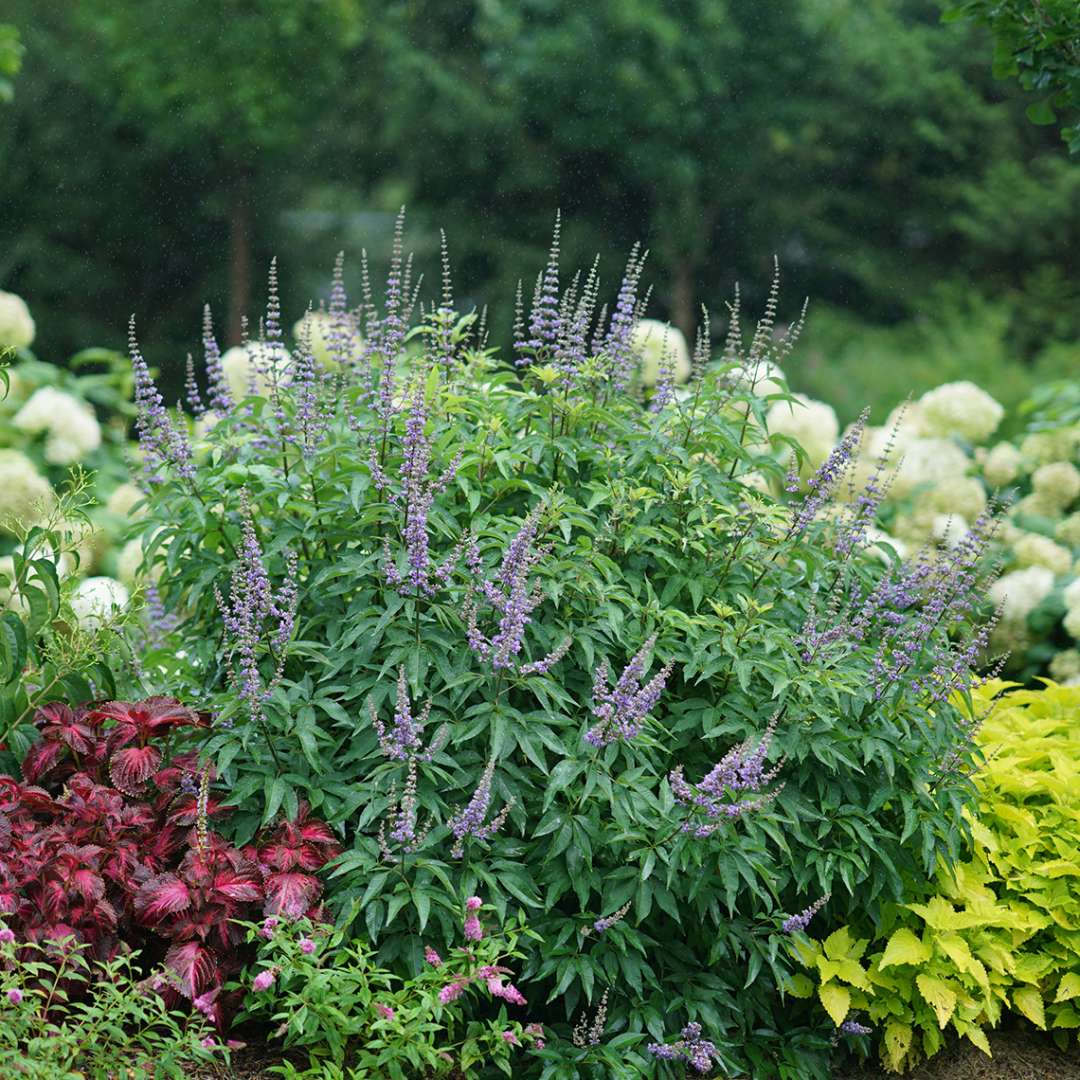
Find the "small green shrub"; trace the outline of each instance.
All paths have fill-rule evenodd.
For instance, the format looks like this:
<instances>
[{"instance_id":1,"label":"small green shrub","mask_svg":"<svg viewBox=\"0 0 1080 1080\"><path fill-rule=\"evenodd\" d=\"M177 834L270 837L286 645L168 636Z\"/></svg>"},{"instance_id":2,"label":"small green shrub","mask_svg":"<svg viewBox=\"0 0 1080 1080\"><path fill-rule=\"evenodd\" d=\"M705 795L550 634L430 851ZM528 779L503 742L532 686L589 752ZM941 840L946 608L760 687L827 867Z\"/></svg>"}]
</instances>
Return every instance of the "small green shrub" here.
<instances>
[{"instance_id":1,"label":"small green shrub","mask_svg":"<svg viewBox=\"0 0 1080 1080\"><path fill-rule=\"evenodd\" d=\"M258 974L247 978L244 1017L265 1022L286 1047L307 1051L309 1066L301 1071L288 1062L271 1069L295 1080L342 1076L349 1079L473 1075L482 1066L491 1065L512 1076L524 1048L545 1049L543 1026L528 1022L527 1000L515 984L511 964L523 958L516 941L528 929L516 920L503 927L481 927L481 920L491 921L475 897L466 907L464 925L478 927L464 943L442 954L428 945L422 970L412 978L402 978L379 966L372 950L357 940L349 941L345 932L302 920L284 923L271 919L259 926L247 924L248 941L261 943ZM486 1008L487 1018L470 1020L469 1016Z\"/></svg>"},{"instance_id":2,"label":"small green shrub","mask_svg":"<svg viewBox=\"0 0 1080 1080\"><path fill-rule=\"evenodd\" d=\"M882 1062L899 1072L936 1053L945 1043L946 1027L990 1054L984 1028L996 1026L1006 1009L1051 1032L1063 1049L1071 1031L1080 1033L1080 895L1080 728L1076 723L1080 689L1050 685L1039 691L1013 690L996 699L977 737L986 759L978 774L979 804L973 824L971 857L937 875L938 894L888 910L879 927L862 920L835 932L823 942L802 940L795 950L814 976L797 975L788 989L799 997L815 994L837 1026L852 1017L870 1020L880 1033ZM1013 685L995 681L973 695L975 710L990 710L992 697Z\"/></svg>"},{"instance_id":3,"label":"small green shrub","mask_svg":"<svg viewBox=\"0 0 1080 1080\"><path fill-rule=\"evenodd\" d=\"M170 1011L138 971L136 954L123 955L107 962L93 960L70 938L54 943L17 942L9 929L0 926L0 1075L13 1080L112 1080L121 1074L129 1080L183 1080L197 1065L228 1060L228 1050L201 1019Z\"/></svg>"}]
</instances>

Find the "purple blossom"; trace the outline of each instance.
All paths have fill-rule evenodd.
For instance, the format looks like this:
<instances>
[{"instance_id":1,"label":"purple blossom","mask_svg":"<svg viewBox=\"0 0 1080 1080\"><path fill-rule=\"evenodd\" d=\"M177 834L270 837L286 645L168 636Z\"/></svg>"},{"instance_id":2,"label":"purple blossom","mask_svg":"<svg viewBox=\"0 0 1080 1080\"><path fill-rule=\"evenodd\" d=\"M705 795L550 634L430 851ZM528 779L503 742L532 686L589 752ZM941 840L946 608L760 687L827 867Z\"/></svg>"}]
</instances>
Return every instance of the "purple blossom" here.
<instances>
[{"instance_id":1,"label":"purple blossom","mask_svg":"<svg viewBox=\"0 0 1080 1080\"><path fill-rule=\"evenodd\" d=\"M846 1020L840 1025L839 1032L843 1035L866 1035L871 1034L873 1029L854 1020Z\"/></svg>"},{"instance_id":2,"label":"purple blossom","mask_svg":"<svg viewBox=\"0 0 1080 1080\"><path fill-rule=\"evenodd\" d=\"M210 305L204 306L203 325L203 336L204 360L207 380L210 409L223 416L229 413L233 406L232 396L222 367L220 350L214 336Z\"/></svg>"},{"instance_id":3,"label":"purple blossom","mask_svg":"<svg viewBox=\"0 0 1080 1080\"><path fill-rule=\"evenodd\" d=\"M487 841L499 831L517 800L512 797L489 823L484 824L490 804L492 794L491 790L495 764L493 759L485 768L478 785L466 806L454 813L450 818L447 824L455 840L451 853L453 858L462 858L465 841L469 838Z\"/></svg>"},{"instance_id":4,"label":"purple blossom","mask_svg":"<svg viewBox=\"0 0 1080 1080\"><path fill-rule=\"evenodd\" d=\"M442 965L442 960L438 952L432 946L426 946L424 950L424 957L426 962L433 967L438 967Z\"/></svg>"},{"instance_id":5,"label":"purple blossom","mask_svg":"<svg viewBox=\"0 0 1080 1080\"><path fill-rule=\"evenodd\" d=\"M593 925L593 930L599 934L602 934L621 921L629 911L631 904L628 902L610 915L596 919Z\"/></svg>"},{"instance_id":6,"label":"purple blossom","mask_svg":"<svg viewBox=\"0 0 1080 1080\"><path fill-rule=\"evenodd\" d=\"M434 581L446 582L460 552L460 546L445 564L433 568L430 553L428 518L436 496L446 489L455 476L460 459L459 453L442 473L435 477L431 475L431 441L426 431L428 417L423 381L418 379L412 392L403 441L403 457L399 472L402 478L401 502L405 515L403 532L409 569L403 576L390 556L388 541L385 547L384 572L389 583L405 593L430 596L435 593ZM389 487L389 482L378 461L373 447L370 462L374 487L381 492ZM388 501L399 502L398 496L392 496Z\"/></svg>"},{"instance_id":7,"label":"purple blossom","mask_svg":"<svg viewBox=\"0 0 1080 1080\"><path fill-rule=\"evenodd\" d=\"M805 931L814 916L825 904L830 899L827 893L798 914L791 916L784 920L781 927L784 933L789 934Z\"/></svg>"},{"instance_id":8,"label":"purple blossom","mask_svg":"<svg viewBox=\"0 0 1080 1080\"><path fill-rule=\"evenodd\" d=\"M537 507L527 517L518 531L507 546L494 582L482 577L480 554L474 542L470 541L466 549L466 562L474 577L474 589L500 616L497 632L489 640L479 629L477 619L477 600L472 594L466 601L463 612L469 646L483 659L490 658L494 669L512 669L523 644L525 630L531 620L531 613L542 601L542 593L530 580L531 571L550 551L549 547L539 548L534 547L541 507ZM525 667L528 673L545 671L566 652L561 644L552 655Z\"/></svg>"},{"instance_id":9,"label":"purple blossom","mask_svg":"<svg viewBox=\"0 0 1080 1080\"><path fill-rule=\"evenodd\" d=\"M681 1060L699 1073L704 1073L710 1070L714 1061L720 1061L719 1052L712 1042L701 1038L701 1025L693 1021L685 1026L678 1041L670 1044L654 1043L648 1045L647 1050L655 1059L672 1061Z\"/></svg>"},{"instance_id":10,"label":"purple blossom","mask_svg":"<svg viewBox=\"0 0 1080 1080\"><path fill-rule=\"evenodd\" d=\"M257 974L252 983L252 989L256 992L262 992L267 990L274 984L276 977L276 972L272 969L267 969Z\"/></svg>"},{"instance_id":11,"label":"purple blossom","mask_svg":"<svg viewBox=\"0 0 1080 1080\"><path fill-rule=\"evenodd\" d=\"M252 511L244 495L242 536L237 565L233 570L229 598L225 600L215 585L215 594L226 632L226 657L233 665L233 680L253 719L261 718L264 703L283 675L287 645L293 634L298 596L296 556L291 552L286 554L286 576L276 593L272 587L255 529ZM274 673L269 683L264 685L259 659L264 648L268 649L274 664Z\"/></svg>"},{"instance_id":12,"label":"purple blossom","mask_svg":"<svg viewBox=\"0 0 1080 1080\"><path fill-rule=\"evenodd\" d=\"M23 1001L23 993L21 989L17 988L12 988L7 991L6 996L10 1004L17 1005Z\"/></svg>"},{"instance_id":13,"label":"purple blossom","mask_svg":"<svg viewBox=\"0 0 1080 1080\"><path fill-rule=\"evenodd\" d=\"M637 320L637 292L646 257L636 243L631 252L611 317L610 325L602 347L608 359L610 376L616 391L625 391L630 386L635 368L635 360L632 344L633 331Z\"/></svg>"},{"instance_id":14,"label":"purple blossom","mask_svg":"<svg viewBox=\"0 0 1080 1080\"><path fill-rule=\"evenodd\" d=\"M186 357L185 372L185 403L195 417L201 417L205 412L205 407L201 399L195 375L194 361L190 353Z\"/></svg>"},{"instance_id":15,"label":"purple blossom","mask_svg":"<svg viewBox=\"0 0 1080 1080\"><path fill-rule=\"evenodd\" d=\"M609 687L609 668L605 660L595 672L593 686L593 713L598 722L585 734L585 740L593 746L602 747L618 740L630 740L639 734L648 715L658 702L673 664L667 664L647 683L642 684L646 668L645 659L655 644L657 635L653 634L625 667L614 687Z\"/></svg>"},{"instance_id":16,"label":"purple blossom","mask_svg":"<svg viewBox=\"0 0 1080 1080\"><path fill-rule=\"evenodd\" d=\"M369 699L368 706L372 724L377 734L382 753L391 760L404 761L417 754L422 745L421 735L426 724L431 708L431 701L427 703L419 717L413 718L404 665L398 669L397 694L393 727L388 731L377 713L373 701ZM429 751L421 760L430 760L433 752Z\"/></svg>"},{"instance_id":17,"label":"purple blossom","mask_svg":"<svg viewBox=\"0 0 1080 1080\"><path fill-rule=\"evenodd\" d=\"M299 940L298 945L302 954L309 955L315 951L316 947L316 943L311 939L306 937Z\"/></svg>"},{"instance_id":18,"label":"purple blossom","mask_svg":"<svg viewBox=\"0 0 1080 1080\"><path fill-rule=\"evenodd\" d=\"M164 478L160 470L170 465L183 480L194 481L195 468L186 434L174 422L165 407L136 341L134 315L129 324L129 348L134 377L136 415L136 428L144 457L144 479L151 485L163 482Z\"/></svg>"},{"instance_id":19,"label":"purple blossom","mask_svg":"<svg viewBox=\"0 0 1080 1080\"><path fill-rule=\"evenodd\" d=\"M794 514L787 534L789 538L804 532L831 497L851 466L853 457L861 442L869 414L867 409L862 412L857 420L807 482L808 491ZM789 492L798 489L798 479L794 464L788 477L787 488Z\"/></svg>"},{"instance_id":20,"label":"purple blossom","mask_svg":"<svg viewBox=\"0 0 1080 1080\"><path fill-rule=\"evenodd\" d=\"M303 457L310 459L326 434L332 409L329 398L332 391L332 379L317 362L312 351L310 319L302 323L301 338L294 368L292 387L295 409L293 424L295 428L294 440L299 443Z\"/></svg>"}]
</instances>

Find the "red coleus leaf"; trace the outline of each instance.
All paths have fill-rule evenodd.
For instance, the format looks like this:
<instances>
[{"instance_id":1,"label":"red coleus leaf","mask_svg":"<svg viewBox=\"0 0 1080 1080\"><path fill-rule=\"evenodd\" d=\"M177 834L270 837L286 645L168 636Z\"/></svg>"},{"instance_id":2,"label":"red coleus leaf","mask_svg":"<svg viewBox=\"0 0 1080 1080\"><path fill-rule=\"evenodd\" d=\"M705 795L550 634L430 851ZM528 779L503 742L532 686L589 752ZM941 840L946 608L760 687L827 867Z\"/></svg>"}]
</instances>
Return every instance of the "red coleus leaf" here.
<instances>
[{"instance_id":1,"label":"red coleus leaf","mask_svg":"<svg viewBox=\"0 0 1080 1080\"><path fill-rule=\"evenodd\" d=\"M28 782L33 783L40 779L49 772L63 759L65 751L64 744L54 741L41 741L31 746L22 762L22 770L24 777Z\"/></svg>"},{"instance_id":2,"label":"red coleus leaf","mask_svg":"<svg viewBox=\"0 0 1080 1080\"><path fill-rule=\"evenodd\" d=\"M220 869L214 874L212 888L215 893L235 902L254 902L263 899L263 885L261 877L254 867L241 867L237 869Z\"/></svg>"},{"instance_id":3,"label":"red coleus leaf","mask_svg":"<svg viewBox=\"0 0 1080 1080\"><path fill-rule=\"evenodd\" d=\"M188 885L174 873L164 873L151 878L142 885L136 894L134 902L136 913L143 922L155 924L165 917L188 909L193 901Z\"/></svg>"},{"instance_id":4,"label":"red coleus leaf","mask_svg":"<svg viewBox=\"0 0 1080 1080\"><path fill-rule=\"evenodd\" d=\"M165 964L176 977L177 981L176 986L189 1000L201 994L211 987L217 985L218 965L214 954L210 948L197 941L189 941L172 945L165 956Z\"/></svg>"},{"instance_id":5,"label":"red coleus leaf","mask_svg":"<svg viewBox=\"0 0 1080 1080\"><path fill-rule=\"evenodd\" d=\"M151 697L139 702L109 702L93 707L93 716L99 723L109 719L115 721L115 726L108 732L109 748L114 749L136 740L143 742L174 727L185 726L201 726L199 715L176 700L164 697Z\"/></svg>"},{"instance_id":6,"label":"red coleus leaf","mask_svg":"<svg viewBox=\"0 0 1080 1080\"><path fill-rule=\"evenodd\" d=\"M85 755L91 751L97 740L94 724L88 723L86 711L82 709L73 709L61 702L52 702L38 709L34 717L34 722L41 730L42 737L47 741L56 741L65 745L79 755Z\"/></svg>"},{"instance_id":7,"label":"red coleus leaf","mask_svg":"<svg viewBox=\"0 0 1080 1080\"><path fill-rule=\"evenodd\" d=\"M137 795L145 783L157 768L162 759L161 751L153 746L130 746L116 751L112 756L109 763L110 775L117 788L130 795Z\"/></svg>"},{"instance_id":8,"label":"red coleus leaf","mask_svg":"<svg viewBox=\"0 0 1080 1080\"><path fill-rule=\"evenodd\" d=\"M21 800L22 788L17 781L8 776L0 776L0 811L10 811L19 806Z\"/></svg>"},{"instance_id":9,"label":"red coleus leaf","mask_svg":"<svg viewBox=\"0 0 1080 1080\"><path fill-rule=\"evenodd\" d=\"M318 879L309 874L295 873L273 873L268 875L265 882L266 900L264 907L264 915L285 915L291 917L300 917L310 908L320 894L321 886Z\"/></svg>"},{"instance_id":10,"label":"red coleus leaf","mask_svg":"<svg viewBox=\"0 0 1080 1080\"><path fill-rule=\"evenodd\" d=\"M190 826L195 823L198 810L198 797L193 795L188 795L177 798L174 802L167 819L170 824L181 826ZM206 802L206 816L209 818L227 813L229 809L222 805L223 799L208 795Z\"/></svg>"}]
</instances>

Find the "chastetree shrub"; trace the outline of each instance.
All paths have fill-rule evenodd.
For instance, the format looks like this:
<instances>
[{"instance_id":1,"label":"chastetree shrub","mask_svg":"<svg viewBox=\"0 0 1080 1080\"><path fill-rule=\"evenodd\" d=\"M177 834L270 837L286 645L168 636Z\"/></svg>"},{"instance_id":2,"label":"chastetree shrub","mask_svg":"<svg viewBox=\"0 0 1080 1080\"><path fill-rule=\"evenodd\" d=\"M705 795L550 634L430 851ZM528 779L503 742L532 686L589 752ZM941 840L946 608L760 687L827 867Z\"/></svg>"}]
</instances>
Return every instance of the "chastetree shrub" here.
<instances>
[{"instance_id":1,"label":"chastetree shrub","mask_svg":"<svg viewBox=\"0 0 1080 1080\"><path fill-rule=\"evenodd\" d=\"M597 1062L612 1040L664 1069L739 1070L763 1077L824 1075L832 1025L781 989L796 968L784 939L816 917L821 927L868 915L962 852L972 750L968 724L949 699L973 686L972 663L985 647L978 565L996 525L988 509L954 548L900 564L870 529L890 472L884 454L858 498L834 505L860 441L862 421L814 464L782 433L769 438L767 415L777 401L798 409L777 369L795 340L775 327L776 293L752 338L740 340L736 316L723 356L710 359L707 333L696 344L690 381L678 386L675 331L648 388L639 373L642 256L635 250L607 315L597 276L560 273L557 238L528 310L519 297L513 346L505 357L489 345L482 316L456 313L447 270L441 296L420 308L399 231L384 301L377 306L364 269L358 308L349 307L339 260L328 307L300 321L296 342L285 340L274 267L260 333L244 346L247 392L236 395L236 353L227 377L208 312L204 324L205 380L189 379L186 415L165 408L132 337L145 486L144 564L174 625L142 662L157 689L203 703L216 717L205 746L230 793L232 840L241 845L282 810L290 818L304 802L336 829L345 848L328 881L328 905L377 948L378 962L412 975L422 970L424 943L449 946L458 930L459 897L482 892L501 920L518 908L544 944L529 948L519 977L550 1038L533 1060L545 1076L612 1075Z\"/></svg>"}]
</instances>

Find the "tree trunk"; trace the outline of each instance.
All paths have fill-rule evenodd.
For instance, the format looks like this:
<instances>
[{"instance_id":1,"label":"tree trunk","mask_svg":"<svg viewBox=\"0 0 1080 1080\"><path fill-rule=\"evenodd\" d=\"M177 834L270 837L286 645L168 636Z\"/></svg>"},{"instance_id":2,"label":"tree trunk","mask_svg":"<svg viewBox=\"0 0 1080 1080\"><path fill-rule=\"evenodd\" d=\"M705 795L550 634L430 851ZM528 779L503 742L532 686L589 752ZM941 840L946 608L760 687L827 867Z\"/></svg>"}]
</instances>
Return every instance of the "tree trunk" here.
<instances>
[{"instance_id":1,"label":"tree trunk","mask_svg":"<svg viewBox=\"0 0 1080 1080\"><path fill-rule=\"evenodd\" d=\"M694 279L695 263L689 256L681 255L676 258L673 268L672 293L672 324L683 333L690 348L693 349L697 322L697 315L695 307L695 283Z\"/></svg>"},{"instance_id":2,"label":"tree trunk","mask_svg":"<svg viewBox=\"0 0 1080 1080\"><path fill-rule=\"evenodd\" d=\"M244 170L237 174L232 191L229 221L229 313L227 333L229 346L239 344L242 337L242 320L249 308L251 285L251 227L250 204L250 178Z\"/></svg>"}]
</instances>

